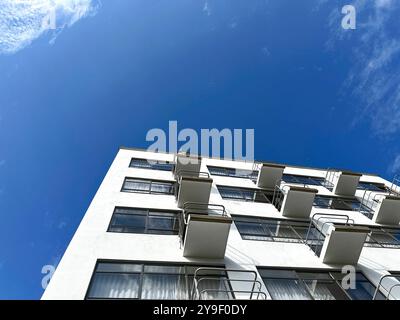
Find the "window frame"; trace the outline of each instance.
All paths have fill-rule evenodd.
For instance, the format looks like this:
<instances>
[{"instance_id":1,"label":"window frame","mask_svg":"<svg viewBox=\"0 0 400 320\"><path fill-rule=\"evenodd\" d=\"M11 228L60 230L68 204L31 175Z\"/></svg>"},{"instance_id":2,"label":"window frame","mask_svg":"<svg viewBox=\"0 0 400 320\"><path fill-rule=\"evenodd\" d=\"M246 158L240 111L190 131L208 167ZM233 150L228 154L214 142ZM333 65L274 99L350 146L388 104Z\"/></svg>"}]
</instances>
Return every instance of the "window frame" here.
<instances>
[{"instance_id":1,"label":"window frame","mask_svg":"<svg viewBox=\"0 0 400 320\"><path fill-rule=\"evenodd\" d=\"M153 234L158 235L168 235L166 236L172 235L174 236L179 235L179 223L180 215L182 211L178 210L169 210L148 208L116 206L111 217L109 224L107 228L107 232L114 233L142 234L146 234L149 235ZM145 217L145 224L143 232L121 231L114 231L110 229L113 227L113 219L116 214L122 215L126 215L141 216ZM154 212L167 213L175 214L174 220L175 218L174 226L176 223L176 229L170 230L167 232L161 232L165 229L156 229L148 227L149 220L153 215L150 214ZM125 210L142 210L147 212L143 215L137 214L121 213L115 212L120 209ZM160 232L147 232L150 230L158 231Z\"/></svg>"},{"instance_id":2,"label":"window frame","mask_svg":"<svg viewBox=\"0 0 400 320\"><path fill-rule=\"evenodd\" d=\"M168 180L147 179L143 178L129 177L125 177L123 182L122 185L120 192L135 193L143 194L158 195L173 195L175 194L176 186L176 181ZM139 181L149 185L148 189L146 190L138 190L128 189L124 188L124 187L128 180ZM172 191L167 193L166 192L162 192L152 191L152 186L157 184L162 185L168 185L171 187Z\"/></svg>"},{"instance_id":3,"label":"window frame","mask_svg":"<svg viewBox=\"0 0 400 320\"><path fill-rule=\"evenodd\" d=\"M174 163L170 161L153 159L141 158L132 157L129 164L129 168L133 168L149 170L156 170L169 172L173 172L175 165ZM145 162L149 165L148 166L142 165L144 166L137 165L133 165L134 161L141 161ZM152 164L148 161L152 161L157 162L156 164ZM162 167L165 166L166 168Z\"/></svg>"},{"instance_id":4,"label":"window frame","mask_svg":"<svg viewBox=\"0 0 400 320\"><path fill-rule=\"evenodd\" d=\"M341 270L335 269L329 269L327 270L315 268L292 268L278 267L260 266L256 266L257 270L264 285L267 290L269 296L274 300L266 283L264 279L267 277L262 276L262 270L275 271L284 271L293 272L296 276L296 278L269 278L272 279L288 279L297 280L307 292L312 300L316 300L313 295L310 291L309 287L306 282L308 279L304 277L299 276L299 274L304 273L317 274L315 275L321 274L328 275L330 279L328 280L336 284L337 288L341 289L341 294L347 297L348 300L354 300L348 292L342 286L339 279L335 279L334 273L338 273L341 274ZM370 279L360 270L356 270L356 277L356 281L366 282L372 286L376 291L376 287ZM358 274L362 276L363 280L357 279ZM321 281L329 281L323 279ZM379 291L380 295L382 293ZM371 298L372 301L372 295Z\"/></svg>"},{"instance_id":5,"label":"window frame","mask_svg":"<svg viewBox=\"0 0 400 320\"><path fill-rule=\"evenodd\" d=\"M146 299L142 299L142 293L144 278L144 274L157 274L164 275L179 274L177 273L153 273L144 271L146 266L176 267L180 268L184 268L185 286L185 290L187 295L187 299L190 300L191 290L191 286L189 282L192 274L188 272L188 268L199 268L203 267L214 268L224 268L225 270L225 265L221 264L212 264L212 265L181 262L150 261L134 260L124 260L102 259L97 259L97 260L93 269L89 283L88 283L85 295L84 300L148 300ZM137 298L106 298L90 297L89 295L93 285L96 273L128 274L139 274L139 282ZM98 267L101 263L116 264L122 264L141 265L141 272L106 272L102 271L98 272L96 271ZM228 274L224 275L229 279ZM158 299L161 301L164 299Z\"/></svg>"}]
</instances>

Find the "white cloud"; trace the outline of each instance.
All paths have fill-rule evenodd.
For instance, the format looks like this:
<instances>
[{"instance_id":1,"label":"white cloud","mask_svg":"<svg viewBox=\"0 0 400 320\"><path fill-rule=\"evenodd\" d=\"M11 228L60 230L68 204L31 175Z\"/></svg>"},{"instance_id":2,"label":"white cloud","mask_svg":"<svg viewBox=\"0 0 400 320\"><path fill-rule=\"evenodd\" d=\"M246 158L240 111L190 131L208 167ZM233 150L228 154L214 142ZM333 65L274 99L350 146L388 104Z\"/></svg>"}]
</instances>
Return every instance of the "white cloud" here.
<instances>
[{"instance_id":1,"label":"white cloud","mask_svg":"<svg viewBox=\"0 0 400 320\"><path fill-rule=\"evenodd\" d=\"M53 31L52 42L62 29L69 27L82 18L91 15L95 14L100 4L97 0L0 0L0 54L12 54L22 49L28 45L33 41L49 31Z\"/></svg>"},{"instance_id":2,"label":"white cloud","mask_svg":"<svg viewBox=\"0 0 400 320\"><path fill-rule=\"evenodd\" d=\"M357 0L353 2L357 13L357 30L343 30L340 23L343 16L337 4L332 8L328 23L331 35L326 44L328 49L333 49L339 41L345 40L348 47L352 66L344 83L344 89L359 100L361 106L356 121L366 118L370 120L373 132L381 136L388 136L400 131L400 32L399 25L395 23L400 13L400 3L390 0Z\"/></svg>"},{"instance_id":3,"label":"white cloud","mask_svg":"<svg viewBox=\"0 0 400 320\"><path fill-rule=\"evenodd\" d=\"M400 154L397 154L390 166L389 167L389 173L393 174L400 173Z\"/></svg>"},{"instance_id":4,"label":"white cloud","mask_svg":"<svg viewBox=\"0 0 400 320\"><path fill-rule=\"evenodd\" d=\"M57 226L58 229L62 229L67 226L67 223L64 221L60 221Z\"/></svg>"},{"instance_id":5,"label":"white cloud","mask_svg":"<svg viewBox=\"0 0 400 320\"><path fill-rule=\"evenodd\" d=\"M209 6L208 2L207 0L204 4L203 11L206 15L210 16L211 14L211 10Z\"/></svg>"}]
</instances>

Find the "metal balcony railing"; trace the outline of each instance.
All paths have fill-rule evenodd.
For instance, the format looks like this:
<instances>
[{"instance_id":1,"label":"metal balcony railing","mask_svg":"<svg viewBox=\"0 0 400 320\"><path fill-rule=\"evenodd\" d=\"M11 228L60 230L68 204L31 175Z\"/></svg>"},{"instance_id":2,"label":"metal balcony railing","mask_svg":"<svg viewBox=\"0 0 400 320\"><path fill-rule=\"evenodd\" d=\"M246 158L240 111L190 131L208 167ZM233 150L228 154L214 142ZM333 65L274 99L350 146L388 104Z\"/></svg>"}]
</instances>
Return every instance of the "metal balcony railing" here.
<instances>
[{"instance_id":1,"label":"metal balcony railing","mask_svg":"<svg viewBox=\"0 0 400 320\"><path fill-rule=\"evenodd\" d=\"M183 209L180 215L179 222L179 234L181 248L184 242L185 234L189 216L190 214L211 215L224 216L228 216L225 208L223 205L192 202L187 202L183 204Z\"/></svg>"},{"instance_id":2,"label":"metal balcony railing","mask_svg":"<svg viewBox=\"0 0 400 320\"><path fill-rule=\"evenodd\" d=\"M320 256L322 247L325 240L324 229L330 224L335 224L336 219L336 223L340 223L342 225L354 225L354 220L349 217L348 215L334 214L319 213L315 213L311 218L306 237L304 241L317 256ZM311 230L315 230L317 234L312 234ZM324 219L330 219L326 221L320 221ZM315 235L317 237L310 238ZM312 228L313 224L315 228Z\"/></svg>"},{"instance_id":3,"label":"metal balcony railing","mask_svg":"<svg viewBox=\"0 0 400 320\"><path fill-rule=\"evenodd\" d=\"M262 291L262 284L257 278L257 272L250 270L230 269L220 268L202 267L195 270L193 280L191 296L192 300L207 300L212 299L233 300L237 299L250 300L266 300L267 296L265 292ZM244 274L245 279L229 277L228 272ZM234 286L240 284L245 286L248 285L249 289L234 289ZM250 279L246 279L246 275L251 277Z\"/></svg>"},{"instance_id":4,"label":"metal balcony railing","mask_svg":"<svg viewBox=\"0 0 400 320\"><path fill-rule=\"evenodd\" d=\"M386 300L389 300L391 296L393 299L394 300L399 300L397 297L393 296L392 292L394 288L399 287L400 287L400 284L399 279L400 281L399 276L388 274L389 275L385 275L380 278L378 285L375 290L372 300L376 300L380 293L384 295L380 290L381 288L386 291ZM399 282L399 283L392 284L389 288L385 288L383 285L383 280L387 279L390 278L391 278L398 282Z\"/></svg>"}]
</instances>

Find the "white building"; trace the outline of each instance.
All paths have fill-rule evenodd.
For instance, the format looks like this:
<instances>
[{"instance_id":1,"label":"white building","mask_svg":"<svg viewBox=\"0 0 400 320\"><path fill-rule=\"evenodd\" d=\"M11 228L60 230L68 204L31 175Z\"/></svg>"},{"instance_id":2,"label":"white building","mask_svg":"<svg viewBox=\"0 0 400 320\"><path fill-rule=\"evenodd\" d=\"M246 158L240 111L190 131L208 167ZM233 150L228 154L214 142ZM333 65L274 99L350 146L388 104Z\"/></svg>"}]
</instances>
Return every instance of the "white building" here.
<instances>
[{"instance_id":1,"label":"white building","mask_svg":"<svg viewBox=\"0 0 400 320\"><path fill-rule=\"evenodd\" d=\"M41 299L102 299L106 298L171 299L361 299L384 298L395 299L400 297L400 283L395 276L400 274L400 202L398 186L375 175L264 163L249 163L162 153L154 153L135 149L121 148L103 181ZM345 265L354 265L357 272L355 287L342 279L348 275L341 270ZM379 284L379 292L374 291Z\"/></svg>"}]
</instances>

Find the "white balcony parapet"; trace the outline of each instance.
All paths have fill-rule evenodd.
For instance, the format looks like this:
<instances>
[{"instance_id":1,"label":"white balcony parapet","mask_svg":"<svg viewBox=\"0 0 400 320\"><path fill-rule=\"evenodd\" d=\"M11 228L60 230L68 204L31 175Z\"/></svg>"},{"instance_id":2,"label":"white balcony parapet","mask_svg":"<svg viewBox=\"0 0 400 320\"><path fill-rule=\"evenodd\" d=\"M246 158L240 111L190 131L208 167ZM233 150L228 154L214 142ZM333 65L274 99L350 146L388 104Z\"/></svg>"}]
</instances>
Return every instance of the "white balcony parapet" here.
<instances>
[{"instance_id":1,"label":"white balcony parapet","mask_svg":"<svg viewBox=\"0 0 400 320\"><path fill-rule=\"evenodd\" d=\"M182 153L178 153L175 157L174 161L175 163L174 173L176 178L184 173L188 176L189 175L198 176L200 171L202 158L199 156L195 156L189 155Z\"/></svg>"},{"instance_id":2,"label":"white balcony parapet","mask_svg":"<svg viewBox=\"0 0 400 320\"><path fill-rule=\"evenodd\" d=\"M176 192L177 204L181 209L186 202L205 203L207 204L209 201L213 180L209 176L209 174L204 172L194 173L191 171L187 171L181 170L177 178L177 185Z\"/></svg>"},{"instance_id":3,"label":"white balcony parapet","mask_svg":"<svg viewBox=\"0 0 400 320\"><path fill-rule=\"evenodd\" d=\"M262 163L258 173L257 184L258 187L268 189L273 189L279 182L282 178L283 173L285 166L283 165L271 163Z\"/></svg>"},{"instance_id":4,"label":"white balcony parapet","mask_svg":"<svg viewBox=\"0 0 400 320\"><path fill-rule=\"evenodd\" d=\"M360 177L363 175L358 173L348 171L344 171L328 170L326 176L326 182L333 185L333 193L337 195L346 196L354 196L356 192L359 183Z\"/></svg>"},{"instance_id":5,"label":"white balcony parapet","mask_svg":"<svg viewBox=\"0 0 400 320\"><path fill-rule=\"evenodd\" d=\"M379 197L375 200L376 206L374 209L374 213L372 219L373 222L380 224L398 226L400 222L400 196L391 196L387 195Z\"/></svg>"},{"instance_id":6,"label":"white balcony parapet","mask_svg":"<svg viewBox=\"0 0 400 320\"><path fill-rule=\"evenodd\" d=\"M310 223L310 227L306 238L306 242L320 258L322 262L327 264L356 265L358 261L367 236L369 232L369 228L362 226L355 226L353 220L346 215L317 213L312 216ZM320 238L311 240L310 235L311 224L314 224L324 238L325 237L321 244Z\"/></svg>"},{"instance_id":7,"label":"white balcony parapet","mask_svg":"<svg viewBox=\"0 0 400 320\"><path fill-rule=\"evenodd\" d=\"M280 211L284 217L298 218L309 218L310 216L314 201L315 196L318 192L318 190L314 188L290 186L286 185L281 188L284 197L282 202L280 205Z\"/></svg>"},{"instance_id":8,"label":"white balcony parapet","mask_svg":"<svg viewBox=\"0 0 400 320\"><path fill-rule=\"evenodd\" d=\"M188 257L217 258L223 258L225 255L226 247L232 219L226 212L224 207L220 205L197 203L185 203L180 222L180 235L181 243L183 243L183 256Z\"/></svg>"}]
</instances>

